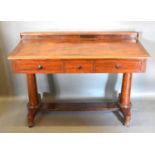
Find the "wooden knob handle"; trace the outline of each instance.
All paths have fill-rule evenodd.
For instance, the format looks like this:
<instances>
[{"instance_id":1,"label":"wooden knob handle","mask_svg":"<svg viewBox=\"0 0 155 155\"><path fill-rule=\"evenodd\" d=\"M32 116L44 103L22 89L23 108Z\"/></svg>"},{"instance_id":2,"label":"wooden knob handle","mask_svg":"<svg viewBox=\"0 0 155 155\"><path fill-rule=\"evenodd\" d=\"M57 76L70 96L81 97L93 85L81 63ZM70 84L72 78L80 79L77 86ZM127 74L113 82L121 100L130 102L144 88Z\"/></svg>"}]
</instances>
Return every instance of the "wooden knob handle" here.
<instances>
[{"instance_id":1,"label":"wooden knob handle","mask_svg":"<svg viewBox=\"0 0 155 155\"><path fill-rule=\"evenodd\" d=\"M77 67L77 69L81 69L82 67L82 66L78 64Z\"/></svg>"},{"instance_id":2,"label":"wooden knob handle","mask_svg":"<svg viewBox=\"0 0 155 155\"><path fill-rule=\"evenodd\" d=\"M37 69L39 70L43 69L43 66L42 65L38 65Z\"/></svg>"},{"instance_id":3,"label":"wooden knob handle","mask_svg":"<svg viewBox=\"0 0 155 155\"><path fill-rule=\"evenodd\" d=\"M116 69L120 69L121 67L121 65L117 64L115 66Z\"/></svg>"}]
</instances>

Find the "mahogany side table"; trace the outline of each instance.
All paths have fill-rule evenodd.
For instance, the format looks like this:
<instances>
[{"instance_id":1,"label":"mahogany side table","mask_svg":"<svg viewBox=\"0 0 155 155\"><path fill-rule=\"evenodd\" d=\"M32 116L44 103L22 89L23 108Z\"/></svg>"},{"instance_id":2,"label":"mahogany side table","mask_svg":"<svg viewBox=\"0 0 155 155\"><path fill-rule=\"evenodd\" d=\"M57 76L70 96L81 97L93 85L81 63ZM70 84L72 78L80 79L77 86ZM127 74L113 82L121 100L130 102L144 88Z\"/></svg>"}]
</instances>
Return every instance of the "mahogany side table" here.
<instances>
[{"instance_id":1,"label":"mahogany side table","mask_svg":"<svg viewBox=\"0 0 155 155\"><path fill-rule=\"evenodd\" d=\"M53 111L80 111L109 110L113 111L116 110L120 110L124 117L124 123L125 125L129 123L131 118L131 105L130 96L132 76L133 73L138 73L145 72L146 68L146 62L149 57L149 55L138 40L138 32L26 32L20 34L21 38L20 42L18 44L13 51L9 54L8 59L10 59L12 63L12 68L15 73L21 73L26 74L27 78L28 94L29 99L28 108L28 126L31 127L34 125L34 119L37 112L42 109L47 109ZM99 103L83 104L85 103L76 104L46 103L42 104L37 91L36 74L40 73L47 74L53 74L60 73L64 74L69 73L94 73L123 73L122 87L120 95L118 98L118 103Z\"/></svg>"}]
</instances>

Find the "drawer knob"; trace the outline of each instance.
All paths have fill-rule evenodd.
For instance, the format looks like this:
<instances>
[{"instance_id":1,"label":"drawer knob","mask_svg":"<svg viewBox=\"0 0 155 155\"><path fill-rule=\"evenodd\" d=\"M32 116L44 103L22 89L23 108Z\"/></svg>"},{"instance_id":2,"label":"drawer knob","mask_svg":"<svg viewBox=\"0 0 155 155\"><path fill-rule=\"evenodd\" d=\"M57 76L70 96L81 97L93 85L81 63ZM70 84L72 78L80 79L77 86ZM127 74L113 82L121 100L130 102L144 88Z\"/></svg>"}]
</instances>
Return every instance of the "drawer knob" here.
<instances>
[{"instance_id":1,"label":"drawer knob","mask_svg":"<svg viewBox=\"0 0 155 155\"><path fill-rule=\"evenodd\" d=\"M116 69L120 69L122 67L118 64L116 64L115 67Z\"/></svg>"},{"instance_id":2,"label":"drawer knob","mask_svg":"<svg viewBox=\"0 0 155 155\"><path fill-rule=\"evenodd\" d=\"M37 69L39 70L43 69L43 66L42 65L38 65Z\"/></svg>"},{"instance_id":3,"label":"drawer knob","mask_svg":"<svg viewBox=\"0 0 155 155\"><path fill-rule=\"evenodd\" d=\"M81 65L77 65L77 69L82 69L82 66Z\"/></svg>"}]
</instances>

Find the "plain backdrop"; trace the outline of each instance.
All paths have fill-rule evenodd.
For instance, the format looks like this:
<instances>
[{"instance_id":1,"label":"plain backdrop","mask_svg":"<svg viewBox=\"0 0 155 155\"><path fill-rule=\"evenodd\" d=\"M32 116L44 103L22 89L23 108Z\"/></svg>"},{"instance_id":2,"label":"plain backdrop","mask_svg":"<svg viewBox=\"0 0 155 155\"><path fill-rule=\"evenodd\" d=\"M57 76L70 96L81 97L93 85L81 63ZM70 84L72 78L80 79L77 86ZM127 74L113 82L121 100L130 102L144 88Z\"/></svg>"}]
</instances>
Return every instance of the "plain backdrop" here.
<instances>
[{"instance_id":1,"label":"plain backdrop","mask_svg":"<svg viewBox=\"0 0 155 155\"><path fill-rule=\"evenodd\" d=\"M0 81L0 96L3 97L13 96L16 97L23 97L27 95L26 82L26 76L22 74L15 74L12 72L10 63L7 59L8 54L12 51L20 39L20 32L35 31L136 31L140 33L139 39L147 51L150 53L151 57L148 61L146 73L142 74L133 74L132 91L132 97L153 97L155 93L155 74L154 70L155 66L155 22L97 22L92 22L88 21L82 22L43 22L15 22L0 22L0 68L1 72ZM37 75L38 86L39 91L44 92L48 92L52 95L57 98L103 98L114 98L120 92L122 79L122 74L79 74L81 75L71 74L59 74L55 75L50 74L46 75Z\"/></svg>"},{"instance_id":2,"label":"plain backdrop","mask_svg":"<svg viewBox=\"0 0 155 155\"><path fill-rule=\"evenodd\" d=\"M7 55L15 46L19 39L19 31L56 30L89 30L133 30L141 32L141 41L151 55L147 68L147 73L140 75L134 75L133 80L133 88L132 97L138 95L139 98L144 97L153 97L154 93L154 54L155 44L154 30L155 25L154 22L108 22L105 20L132 21L136 20L141 21L154 21L155 17L154 0L142 0L144 1L136 0L92 0L51 0L12 0L14 1L6 0L0 0L0 20L18 20L22 21L26 20L37 21L41 20L62 21L60 22L1 22L0 25L0 81L0 98L5 97L6 99L10 96L17 96L26 95L26 85L25 76L21 75L13 75L7 60ZM75 134L41 134L17 134L11 135L1 134L0 142L1 148L1 152L5 154L21 154L21 151L41 154L51 152L55 154L80 154L102 154L106 153L111 154L130 154L154 154L154 134L86 134ZM96 94L103 96L104 85L101 85L102 89L97 89L97 92L93 96ZM87 96L86 88L84 88L85 95ZM100 82L98 77L96 82ZM117 85L115 89L120 89ZM78 19L79 23L74 21ZM93 22L87 22L88 19ZM44 83L46 88L48 84ZM102 79L105 75L100 76ZM69 90L69 94L73 93ZM106 82L103 78L103 83ZM42 85L38 87L41 89ZM93 89L94 87L88 87ZM79 93L80 96L83 93Z\"/></svg>"}]
</instances>

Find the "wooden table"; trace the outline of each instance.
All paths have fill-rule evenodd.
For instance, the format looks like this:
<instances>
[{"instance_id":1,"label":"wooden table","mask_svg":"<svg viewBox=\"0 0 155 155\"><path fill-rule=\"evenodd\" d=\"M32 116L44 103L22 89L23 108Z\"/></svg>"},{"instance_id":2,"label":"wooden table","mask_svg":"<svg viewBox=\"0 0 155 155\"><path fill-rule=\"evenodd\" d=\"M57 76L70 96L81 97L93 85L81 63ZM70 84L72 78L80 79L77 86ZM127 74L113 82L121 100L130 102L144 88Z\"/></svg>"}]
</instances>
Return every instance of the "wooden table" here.
<instances>
[{"instance_id":1,"label":"wooden table","mask_svg":"<svg viewBox=\"0 0 155 155\"><path fill-rule=\"evenodd\" d=\"M12 68L15 73L23 73L27 75L28 95L29 99L28 108L28 126L31 127L34 125L34 119L37 112L42 109L46 109L54 111L82 111L107 110L119 110L123 113L124 125L129 124L131 117L131 109L130 94L132 77L132 73L138 73L145 72L146 66L146 60L148 59L149 55L143 47L138 40L138 32L41 32L35 32L33 33L29 32L21 33L21 40L13 51L9 55L8 59L10 59L12 63ZM44 74L69 73L123 73L122 87L120 95L117 103L81 103L77 104L63 103L58 103L42 104L37 91L37 86L35 74L40 73Z\"/></svg>"}]
</instances>

